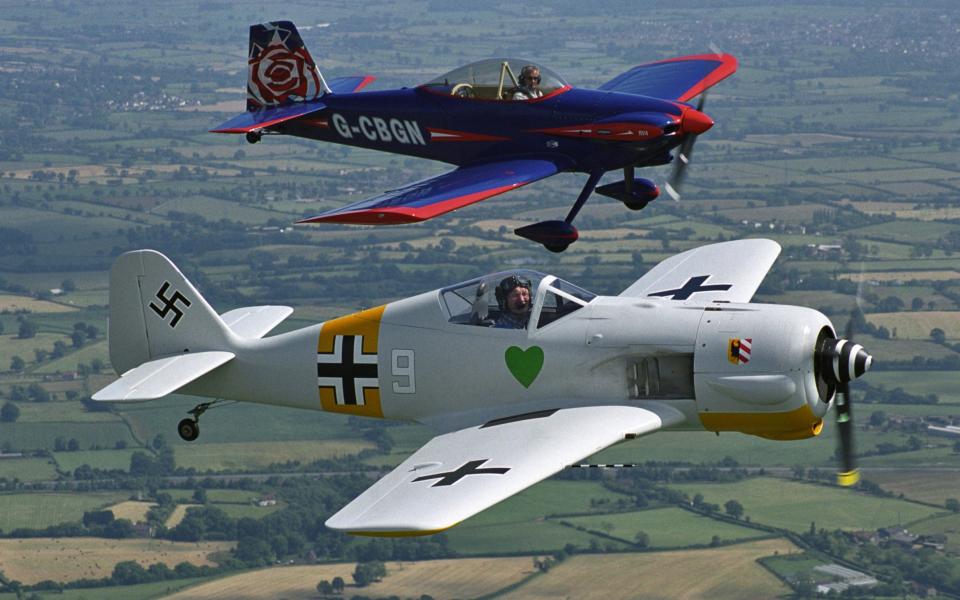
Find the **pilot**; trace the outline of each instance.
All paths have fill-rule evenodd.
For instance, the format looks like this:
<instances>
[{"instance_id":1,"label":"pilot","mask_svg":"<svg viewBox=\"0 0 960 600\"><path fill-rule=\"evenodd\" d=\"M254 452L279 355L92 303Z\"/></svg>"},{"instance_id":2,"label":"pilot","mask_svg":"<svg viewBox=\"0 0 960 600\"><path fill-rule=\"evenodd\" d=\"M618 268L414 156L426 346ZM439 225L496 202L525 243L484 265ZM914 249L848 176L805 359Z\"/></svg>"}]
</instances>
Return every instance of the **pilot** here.
<instances>
[{"instance_id":1,"label":"pilot","mask_svg":"<svg viewBox=\"0 0 960 600\"><path fill-rule=\"evenodd\" d=\"M494 325L495 328L516 329L522 329L526 328L529 318L532 305L531 294L531 282L516 275L510 275L502 280L497 286L495 292L500 311L499 315Z\"/></svg>"},{"instance_id":2,"label":"pilot","mask_svg":"<svg viewBox=\"0 0 960 600\"><path fill-rule=\"evenodd\" d=\"M534 65L527 65L522 68L518 83L519 87L513 89L512 100L527 100L542 97L543 93L540 88L541 76L539 68Z\"/></svg>"}]
</instances>

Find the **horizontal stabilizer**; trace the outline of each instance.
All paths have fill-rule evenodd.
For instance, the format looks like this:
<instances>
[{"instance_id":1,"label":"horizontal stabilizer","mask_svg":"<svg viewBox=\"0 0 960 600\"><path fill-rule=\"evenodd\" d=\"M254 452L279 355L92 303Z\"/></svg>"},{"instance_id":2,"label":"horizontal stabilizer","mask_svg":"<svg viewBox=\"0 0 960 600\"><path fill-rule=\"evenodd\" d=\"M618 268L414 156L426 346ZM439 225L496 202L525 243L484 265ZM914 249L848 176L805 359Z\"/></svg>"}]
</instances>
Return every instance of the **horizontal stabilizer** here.
<instances>
[{"instance_id":1,"label":"horizontal stabilizer","mask_svg":"<svg viewBox=\"0 0 960 600\"><path fill-rule=\"evenodd\" d=\"M314 113L324 109L326 105L319 100L289 105L267 108L240 114L210 131L216 133L242 134L262 129Z\"/></svg>"},{"instance_id":2,"label":"horizontal stabilizer","mask_svg":"<svg viewBox=\"0 0 960 600\"><path fill-rule=\"evenodd\" d=\"M93 395L92 400L106 402L132 402L152 400L171 394L180 388L233 359L235 355L231 352L217 351L204 351L206 352L187 353L149 361L125 373L116 381Z\"/></svg>"},{"instance_id":3,"label":"horizontal stabilizer","mask_svg":"<svg viewBox=\"0 0 960 600\"><path fill-rule=\"evenodd\" d=\"M221 318L232 331L237 335L244 338L261 338L289 316L293 312L294 308L283 306L256 306L235 309L222 314Z\"/></svg>"},{"instance_id":4,"label":"horizontal stabilizer","mask_svg":"<svg viewBox=\"0 0 960 600\"><path fill-rule=\"evenodd\" d=\"M332 79L327 82L328 87L332 93L340 94L353 93L358 92L375 80L375 77L367 75L342 77Z\"/></svg>"},{"instance_id":5,"label":"horizontal stabilizer","mask_svg":"<svg viewBox=\"0 0 960 600\"><path fill-rule=\"evenodd\" d=\"M698 95L732 74L737 70L738 62L734 56L727 54L706 54L708 55L685 56L638 66L620 75L600 86L600 90L634 94L685 102Z\"/></svg>"}]
</instances>

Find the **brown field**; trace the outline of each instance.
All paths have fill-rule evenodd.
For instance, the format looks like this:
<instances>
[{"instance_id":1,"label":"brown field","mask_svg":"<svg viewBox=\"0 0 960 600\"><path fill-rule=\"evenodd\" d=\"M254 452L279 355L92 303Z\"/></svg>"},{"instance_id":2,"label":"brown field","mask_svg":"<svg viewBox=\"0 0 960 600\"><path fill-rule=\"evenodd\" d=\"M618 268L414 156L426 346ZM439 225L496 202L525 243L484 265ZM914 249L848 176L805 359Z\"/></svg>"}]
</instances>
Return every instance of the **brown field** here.
<instances>
[{"instance_id":1,"label":"brown field","mask_svg":"<svg viewBox=\"0 0 960 600\"><path fill-rule=\"evenodd\" d=\"M853 142L856 138L852 137L832 134L812 133L797 133L793 134L763 134L747 135L744 139L748 142L785 146L799 145L804 147L817 144Z\"/></svg>"},{"instance_id":2,"label":"brown field","mask_svg":"<svg viewBox=\"0 0 960 600\"><path fill-rule=\"evenodd\" d=\"M960 480L953 471L946 471L905 469L888 471L870 471L864 474L865 478L880 485L883 489L903 496L908 499L943 505L948 498L960 499Z\"/></svg>"},{"instance_id":3,"label":"brown field","mask_svg":"<svg viewBox=\"0 0 960 600\"><path fill-rule=\"evenodd\" d=\"M394 595L403 598L417 598L426 593L436 599L471 598L487 594L515 583L532 573L532 557L499 558L456 559L414 562L391 562L386 564L388 575L383 581L364 588L347 587L342 595L347 598L358 594L375 598ZM316 584L321 580L339 576L351 583L355 563L339 564L283 567L254 571L203 584L170 596L167 600L209 600L223 598L245 600L283 598L287 600L313 600L317 598Z\"/></svg>"},{"instance_id":4,"label":"brown field","mask_svg":"<svg viewBox=\"0 0 960 600\"><path fill-rule=\"evenodd\" d=\"M57 581L69 581L81 578L100 578L110 575L116 563L127 560L135 560L145 567L161 561L171 567L185 561L198 565L213 565L208 556L213 553L228 550L233 546L233 542L209 542L191 543L160 540L112 540L79 537L75 538L0 539L0 564L6 577L30 584L46 579Z\"/></svg>"},{"instance_id":5,"label":"brown field","mask_svg":"<svg viewBox=\"0 0 960 600\"><path fill-rule=\"evenodd\" d=\"M548 574L536 578L512 592L499 597L504 600L574 598L582 600L651 599L707 598L713 599L774 598L791 592L786 586L754 561L778 552L782 554L800 551L787 540L775 539L735 545L717 549L668 552L576 556L553 568Z\"/></svg>"},{"instance_id":6,"label":"brown field","mask_svg":"<svg viewBox=\"0 0 960 600\"><path fill-rule=\"evenodd\" d=\"M271 464L292 461L307 463L317 460L352 455L375 447L371 442L357 439L338 439L334 440L309 440L274 442L241 442L198 444L189 448L181 446L174 449L177 466L202 470L252 469L265 467Z\"/></svg>"},{"instance_id":7,"label":"brown field","mask_svg":"<svg viewBox=\"0 0 960 600\"><path fill-rule=\"evenodd\" d=\"M213 104L198 106L188 106L180 108L179 111L198 112L219 112L242 113L245 109L245 104L243 100L225 100Z\"/></svg>"},{"instance_id":8,"label":"brown field","mask_svg":"<svg viewBox=\"0 0 960 600\"><path fill-rule=\"evenodd\" d=\"M173 511L164 524L168 528L177 527L184 518L188 509L199 506L198 504L178 504Z\"/></svg>"},{"instance_id":9,"label":"brown field","mask_svg":"<svg viewBox=\"0 0 960 600\"><path fill-rule=\"evenodd\" d=\"M938 327L944 331L948 339L960 339L960 312L954 311L925 311L920 312L878 313L870 314L866 319L871 323L877 326L884 326L891 331L891 337L898 339L908 339L929 340L931 330Z\"/></svg>"},{"instance_id":10,"label":"brown field","mask_svg":"<svg viewBox=\"0 0 960 600\"><path fill-rule=\"evenodd\" d=\"M35 313L75 312L76 308L48 301L35 299L33 298L8 294L0 294L0 312L5 311L15 312L18 311L25 311Z\"/></svg>"},{"instance_id":11,"label":"brown field","mask_svg":"<svg viewBox=\"0 0 960 600\"><path fill-rule=\"evenodd\" d=\"M854 281L875 281L879 282L898 281L936 281L951 280L960 278L960 273L954 270L938 270L936 271L892 271L878 272L846 273L838 274L837 277L843 279L848 279Z\"/></svg>"},{"instance_id":12,"label":"brown field","mask_svg":"<svg viewBox=\"0 0 960 600\"><path fill-rule=\"evenodd\" d=\"M110 510L116 519L127 519L134 523L145 521L147 512L156 505L156 503L135 501L125 501L106 508L105 510Z\"/></svg>"}]
</instances>

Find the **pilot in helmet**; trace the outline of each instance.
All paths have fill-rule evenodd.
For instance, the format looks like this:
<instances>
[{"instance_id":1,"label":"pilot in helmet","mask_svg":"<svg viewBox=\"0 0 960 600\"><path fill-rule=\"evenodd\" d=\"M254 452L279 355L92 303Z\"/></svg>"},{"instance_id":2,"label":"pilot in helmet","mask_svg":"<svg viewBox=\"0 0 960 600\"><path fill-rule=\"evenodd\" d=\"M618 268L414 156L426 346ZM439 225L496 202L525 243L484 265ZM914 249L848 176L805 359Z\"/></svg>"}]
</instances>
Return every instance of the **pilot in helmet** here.
<instances>
[{"instance_id":1,"label":"pilot in helmet","mask_svg":"<svg viewBox=\"0 0 960 600\"><path fill-rule=\"evenodd\" d=\"M502 280L495 289L495 293L500 312L493 327L497 328L518 329L526 328L529 318L532 305L531 289L532 285L529 279L522 278L516 275L510 275Z\"/></svg>"},{"instance_id":2,"label":"pilot in helmet","mask_svg":"<svg viewBox=\"0 0 960 600\"><path fill-rule=\"evenodd\" d=\"M522 68L518 81L519 87L513 89L512 100L527 100L542 97L543 93L540 87L541 78L540 69L535 65L527 65Z\"/></svg>"}]
</instances>

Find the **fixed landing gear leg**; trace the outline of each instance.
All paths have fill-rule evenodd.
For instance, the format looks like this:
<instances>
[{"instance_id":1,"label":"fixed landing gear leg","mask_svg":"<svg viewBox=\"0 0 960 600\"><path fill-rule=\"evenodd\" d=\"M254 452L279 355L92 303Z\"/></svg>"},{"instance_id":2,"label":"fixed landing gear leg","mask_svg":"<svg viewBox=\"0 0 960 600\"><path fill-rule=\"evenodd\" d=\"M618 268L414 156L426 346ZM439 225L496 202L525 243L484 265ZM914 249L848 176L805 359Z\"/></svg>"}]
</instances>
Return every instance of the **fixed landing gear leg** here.
<instances>
[{"instance_id":1,"label":"fixed landing gear leg","mask_svg":"<svg viewBox=\"0 0 960 600\"><path fill-rule=\"evenodd\" d=\"M183 440L187 441L193 441L197 439L199 435L199 418L206 410L212 406L216 402L205 402L198 405L188 412L194 418L186 418L180 421L178 425L178 433Z\"/></svg>"},{"instance_id":2,"label":"fixed landing gear leg","mask_svg":"<svg viewBox=\"0 0 960 600\"><path fill-rule=\"evenodd\" d=\"M592 173L564 221L553 220L541 222L515 229L515 234L542 244L548 250L552 252L562 252L579 237L577 229L571 223L596 187L604 172L598 171Z\"/></svg>"}]
</instances>

